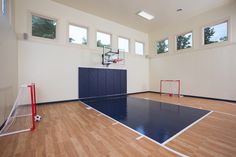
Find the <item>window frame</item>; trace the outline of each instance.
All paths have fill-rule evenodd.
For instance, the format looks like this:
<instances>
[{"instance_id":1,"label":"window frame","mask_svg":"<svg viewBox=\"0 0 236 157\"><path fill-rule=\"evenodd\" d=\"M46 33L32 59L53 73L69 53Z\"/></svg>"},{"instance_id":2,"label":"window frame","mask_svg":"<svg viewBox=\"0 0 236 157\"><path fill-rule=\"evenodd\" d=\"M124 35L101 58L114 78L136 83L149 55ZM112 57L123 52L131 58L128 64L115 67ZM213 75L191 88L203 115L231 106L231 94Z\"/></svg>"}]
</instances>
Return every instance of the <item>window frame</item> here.
<instances>
[{"instance_id":1,"label":"window frame","mask_svg":"<svg viewBox=\"0 0 236 157\"><path fill-rule=\"evenodd\" d=\"M167 37L162 39L161 39L157 41L156 42L155 46L156 54L159 55L169 53L169 37ZM163 53L158 53L157 50L157 43L161 42L162 41L166 41L164 40L168 40L168 51L167 51Z\"/></svg>"},{"instance_id":2,"label":"window frame","mask_svg":"<svg viewBox=\"0 0 236 157\"><path fill-rule=\"evenodd\" d=\"M105 34L110 35L110 45L111 49L113 44L111 43L113 42L112 39L113 35L112 37L112 33L107 32L99 30L96 30L95 43L95 47L98 48L104 48L102 47L98 47L97 44L97 34L98 32L101 33Z\"/></svg>"},{"instance_id":3,"label":"window frame","mask_svg":"<svg viewBox=\"0 0 236 157\"><path fill-rule=\"evenodd\" d=\"M175 51L178 52L184 51L191 50L194 48L194 30L189 30L191 31L186 31L182 33L178 33L180 34L175 35ZM188 33L192 33L192 46L190 48L180 49L178 51L177 47L178 49L177 44L177 40L178 36L182 36L188 34Z\"/></svg>"},{"instance_id":4,"label":"window frame","mask_svg":"<svg viewBox=\"0 0 236 157\"><path fill-rule=\"evenodd\" d=\"M210 23L201 27L201 46L204 47L209 47L213 46L213 47L218 45L222 45L230 43L231 39L231 32L230 28L232 27L230 27L231 21L230 23L230 18L224 18L224 19L213 22ZM205 44L205 36L204 32L205 28L214 26L225 23L226 21L227 25L227 33L228 39L227 41L217 42L218 43Z\"/></svg>"},{"instance_id":5,"label":"window frame","mask_svg":"<svg viewBox=\"0 0 236 157\"><path fill-rule=\"evenodd\" d=\"M118 36L117 41L117 46L119 50L119 38L121 38L127 40L128 40L128 52L123 51L126 53L130 53L131 48L130 43L130 39L122 36Z\"/></svg>"},{"instance_id":6,"label":"window frame","mask_svg":"<svg viewBox=\"0 0 236 157\"><path fill-rule=\"evenodd\" d=\"M0 4L1 8L1 16L3 16L7 18L8 19L8 23L12 26L14 23L12 15L13 15L13 9L12 11L13 4L12 0L1 0L1 6Z\"/></svg>"},{"instance_id":7,"label":"window frame","mask_svg":"<svg viewBox=\"0 0 236 157\"><path fill-rule=\"evenodd\" d=\"M58 29L59 22L57 21L60 21L56 18L48 16L45 16L45 15L33 12L30 12L29 15L29 31L28 33L30 38L32 39L44 41L57 41L58 39L59 34ZM33 36L32 33L32 17L35 16L36 16L50 20L52 20L56 21L56 37L53 39L41 37Z\"/></svg>"},{"instance_id":8,"label":"window frame","mask_svg":"<svg viewBox=\"0 0 236 157\"><path fill-rule=\"evenodd\" d=\"M1 0L1 14L2 16L6 16L7 14L7 1L5 0Z\"/></svg>"},{"instance_id":9,"label":"window frame","mask_svg":"<svg viewBox=\"0 0 236 157\"><path fill-rule=\"evenodd\" d=\"M66 38L67 43L71 45L82 46L88 47L90 43L89 40L89 27L88 26L80 25L73 23L69 22L68 24L67 35L67 40ZM69 42L69 26L71 25L77 27L83 28L87 30L87 44L86 45L84 44L73 43Z\"/></svg>"},{"instance_id":10,"label":"window frame","mask_svg":"<svg viewBox=\"0 0 236 157\"><path fill-rule=\"evenodd\" d=\"M144 56L145 56L145 42L140 41L136 40L135 39L134 45L134 49L135 55ZM136 41L138 43L142 43L143 45L143 54L140 54L136 53L136 45L135 47Z\"/></svg>"}]
</instances>

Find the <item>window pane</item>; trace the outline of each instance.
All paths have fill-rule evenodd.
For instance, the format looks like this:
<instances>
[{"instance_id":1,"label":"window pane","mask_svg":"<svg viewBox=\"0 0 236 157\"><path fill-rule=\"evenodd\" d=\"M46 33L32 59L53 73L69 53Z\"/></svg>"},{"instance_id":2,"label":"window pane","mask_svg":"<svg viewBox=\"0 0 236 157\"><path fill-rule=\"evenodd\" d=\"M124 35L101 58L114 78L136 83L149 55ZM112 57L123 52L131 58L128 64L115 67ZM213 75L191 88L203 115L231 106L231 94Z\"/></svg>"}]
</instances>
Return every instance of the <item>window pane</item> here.
<instances>
[{"instance_id":1,"label":"window pane","mask_svg":"<svg viewBox=\"0 0 236 157\"><path fill-rule=\"evenodd\" d=\"M119 36L118 41L118 49L119 49L125 52L129 52L129 40L128 39L120 38Z\"/></svg>"},{"instance_id":2,"label":"window pane","mask_svg":"<svg viewBox=\"0 0 236 157\"><path fill-rule=\"evenodd\" d=\"M228 29L227 24L229 23L225 22L223 23L209 27L204 28L204 43L205 45L215 43L226 41L228 40L228 32L227 27Z\"/></svg>"},{"instance_id":3,"label":"window pane","mask_svg":"<svg viewBox=\"0 0 236 157\"><path fill-rule=\"evenodd\" d=\"M56 37L56 21L54 20L43 18L38 16L32 15L32 36L47 38L51 39L55 39Z\"/></svg>"},{"instance_id":4,"label":"window pane","mask_svg":"<svg viewBox=\"0 0 236 157\"><path fill-rule=\"evenodd\" d=\"M136 54L143 55L144 53L144 44L139 42L135 42L135 52Z\"/></svg>"},{"instance_id":5,"label":"window pane","mask_svg":"<svg viewBox=\"0 0 236 157\"><path fill-rule=\"evenodd\" d=\"M111 35L109 34L104 33L100 32L97 32L97 47L101 47L106 46L110 47L111 45Z\"/></svg>"},{"instance_id":6,"label":"window pane","mask_svg":"<svg viewBox=\"0 0 236 157\"><path fill-rule=\"evenodd\" d=\"M189 33L188 33L181 35L177 36L177 50L186 49L187 48L191 48L192 46L192 32Z\"/></svg>"},{"instance_id":7,"label":"window pane","mask_svg":"<svg viewBox=\"0 0 236 157\"><path fill-rule=\"evenodd\" d=\"M86 28L70 25L69 26L69 42L72 43L87 45L87 30Z\"/></svg>"},{"instance_id":8,"label":"window pane","mask_svg":"<svg viewBox=\"0 0 236 157\"><path fill-rule=\"evenodd\" d=\"M168 39L167 39L157 42L157 52L158 54L163 53L169 52L168 51Z\"/></svg>"}]
</instances>

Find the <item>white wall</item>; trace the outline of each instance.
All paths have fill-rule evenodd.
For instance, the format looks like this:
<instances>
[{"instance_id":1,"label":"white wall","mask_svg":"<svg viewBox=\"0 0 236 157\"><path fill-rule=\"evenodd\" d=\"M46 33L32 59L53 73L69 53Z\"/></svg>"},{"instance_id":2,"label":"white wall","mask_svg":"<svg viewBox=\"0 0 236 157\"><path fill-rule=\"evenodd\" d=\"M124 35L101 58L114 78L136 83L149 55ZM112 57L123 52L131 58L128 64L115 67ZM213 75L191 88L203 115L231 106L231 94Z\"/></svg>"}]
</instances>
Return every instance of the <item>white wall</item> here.
<instances>
[{"instance_id":1,"label":"white wall","mask_svg":"<svg viewBox=\"0 0 236 157\"><path fill-rule=\"evenodd\" d=\"M16 98L17 93L18 79L18 75L17 48L17 40L16 36L11 27L9 23L8 17L0 15L0 126L5 121L8 116Z\"/></svg>"},{"instance_id":2,"label":"white wall","mask_svg":"<svg viewBox=\"0 0 236 157\"><path fill-rule=\"evenodd\" d=\"M19 84L35 82L37 86L37 90L38 102L56 101L74 99L78 97L78 66L101 67L101 57L102 49L96 47L96 30L104 31L112 34L112 48L117 49L117 37L122 36L130 39L131 43L131 52L126 55L126 63L124 66L120 65L111 66L111 68L122 68L128 70L128 92L137 92L149 90L159 91L159 80L164 79L181 79L181 90L183 94L234 100L236 99L236 90L235 85L236 73L234 69L236 66L235 58L236 38L236 3L213 10L195 17L187 21L180 22L180 23L155 30L148 35L144 33L113 22L108 20L103 19L48 0L17 0L15 3L15 29L19 39L18 46L19 60ZM54 18L58 20L58 25L57 40L51 41L36 39L31 37L27 40L22 40L22 34L27 32L30 36L30 20L31 22L30 12L31 12ZM228 43L212 46L204 47L201 43L201 28L207 25L225 19L230 19L230 40ZM78 24L89 28L89 42L88 46L78 46L67 44L68 23ZM175 51L175 35L187 31L193 30L194 36L194 48L189 50L179 52ZM168 37L170 45L168 54L156 55L155 50L155 41ZM145 42L145 53L149 52L150 59L140 56L134 54L134 44L135 40Z\"/></svg>"},{"instance_id":3,"label":"white wall","mask_svg":"<svg viewBox=\"0 0 236 157\"><path fill-rule=\"evenodd\" d=\"M116 23L74 9L48 0L15 0L15 29L19 39L18 46L19 60L19 84L34 82L36 83L37 89L38 102L43 102L65 100L74 99L78 98L78 67L82 66L97 67L102 67L101 60L102 49L96 47L96 31L98 30L107 32L112 34L112 47L117 50L117 40L118 36L123 36L130 39L131 43L131 52L126 55L126 62L125 66L119 65L110 66L113 68L123 68L128 70L128 92L136 92L149 90L149 60L143 56L134 55L134 44L135 40L145 42L145 52L148 52L148 35L146 34ZM33 38L29 36L29 40L22 40L23 33L27 33L30 35L30 22L31 20L30 13L31 12L54 18L58 20L57 30L57 39L54 41L50 41ZM89 33L88 46L78 46L67 44L68 23L78 24L89 28Z\"/></svg>"},{"instance_id":4,"label":"white wall","mask_svg":"<svg viewBox=\"0 0 236 157\"><path fill-rule=\"evenodd\" d=\"M233 4L216 9L200 15L189 20L177 23L177 24L157 29L149 34L150 54L151 55L149 68L150 72L150 90L159 91L159 81L162 79L181 79L181 94L217 98L223 99L236 100L236 52L235 54L236 46L236 3L234 2ZM202 40L201 31L203 26L219 21L225 19L230 19L230 38L229 42L215 45L203 46L201 42ZM193 36L194 48L177 52L175 49L175 35L186 32L187 31L193 31ZM155 45L156 41L166 38L167 36L169 39L169 52L166 54L158 55L156 54Z\"/></svg>"}]
</instances>

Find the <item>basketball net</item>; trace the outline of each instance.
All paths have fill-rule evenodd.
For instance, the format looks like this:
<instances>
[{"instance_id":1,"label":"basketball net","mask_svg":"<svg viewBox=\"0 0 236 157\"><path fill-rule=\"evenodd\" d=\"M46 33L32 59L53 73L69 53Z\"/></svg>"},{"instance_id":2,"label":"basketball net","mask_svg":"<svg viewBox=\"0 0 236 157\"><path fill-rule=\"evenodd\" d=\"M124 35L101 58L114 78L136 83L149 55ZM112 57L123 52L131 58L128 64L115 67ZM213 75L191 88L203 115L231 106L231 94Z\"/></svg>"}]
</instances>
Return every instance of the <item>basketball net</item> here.
<instances>
[{"instance_id":1,"label":"basketball net","mask_svg":"<svg viewBox=\"0 0 236 157\"><path fill-rule=\"evenodd\" d=\"M123 61L123 59L115 59L111 62L116 63Z\"/></svg>"}]
</instances>

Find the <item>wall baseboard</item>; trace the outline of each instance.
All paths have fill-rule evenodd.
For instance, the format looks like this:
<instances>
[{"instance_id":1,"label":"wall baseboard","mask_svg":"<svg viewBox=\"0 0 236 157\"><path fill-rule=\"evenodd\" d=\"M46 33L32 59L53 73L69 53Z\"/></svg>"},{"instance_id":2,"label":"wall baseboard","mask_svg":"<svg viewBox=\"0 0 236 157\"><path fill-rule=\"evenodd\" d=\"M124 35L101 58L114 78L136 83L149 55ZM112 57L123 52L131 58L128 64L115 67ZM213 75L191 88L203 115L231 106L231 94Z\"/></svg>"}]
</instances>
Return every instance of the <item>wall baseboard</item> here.
<instances>
[{"instance_id":1,"label":"wall baseboard","mask_svg":"<svg viewBox=\"0 0 236 157\"><path fill-rule=\"evenodd\" d=\"M142 91L144 92L139 92L127 93L127 95L133 95L138 94L142 94L150 92L151 91Z\"/></svg>"},{"instance_id":2,"label":"wall baseboard","mask_svg":"<svg viewBox=\"0 0 236 157\"><path fill-rule=\"evenodd\" d=\"M37 105L41 105L54 104L60 103L73 102L81 100L79 99L71 99L67 100L53 101L43 102L37 103Z\"/></svg>"},{"instance_id":3,"label":"wall baseboard","mask_svg":"<svg viewBox=\"0 0 236 157\"><path fill-rule=\"evenodd\" d=\"M218 98L204 97L200 96L186 95L182 95L186 97L198 98L212 100L223 101L227 102L236 103L236 100L220 99Z\"/></svg>"},{"instance_id":4,"label":"wall baseboard","mask_svg":"<svg viewBox=\"0 0 236 157\"><path fill-rule=\"evenodd\" d=\"M191 95L181 94L182 96L187 97L198 98L203 99L214 100L219 101L223 101L227 102L236 103L236 100L223 99L217 98L207 97L199 96ZM160 92L153 91L149 91L147 92L153 93L160 94Z\"/></svg>"},{"instance_id":5,"label":"wall baseboard","mask_svg":"<svg viewBox=\"0 0 236 157\"><path fill-rule=\"evenodd\" d=\"M147 93L153 93L160 94L160 92L152 91L144 91L142 92L136 92L124 94L111 95L103 96L96 97L82 98L75 99L63 100L58 101L44 102L37 103L37 105L41 105L54 104L61 103L72 102L79 101L87 99L94 99L108 97L112 97L112 96L114 97L128 95L142 94ZM196 98L205 99L212 100L223 101L227 102L236 103L236 100L221 99L217 98L205 97L201 96L187 95L182 95L185 97L189 97Z\"/></svg>"},{"instance_id":6,"label":"wall baseboard","mask_svg":"<svg viewBox=\"0 0 236 157\"><path fill-rule=\"evenodd\" d=\"M95 99L107 97L110 97L123 96L128 94L118 94L116 95L108 95L104 96L92 97L83 98L73 99L63 100L55 101L43 102L37 103L37 105L41 105L54 104L61 103L72 102L84 100L91 99Z\"/></svg>"}]
</instances>

